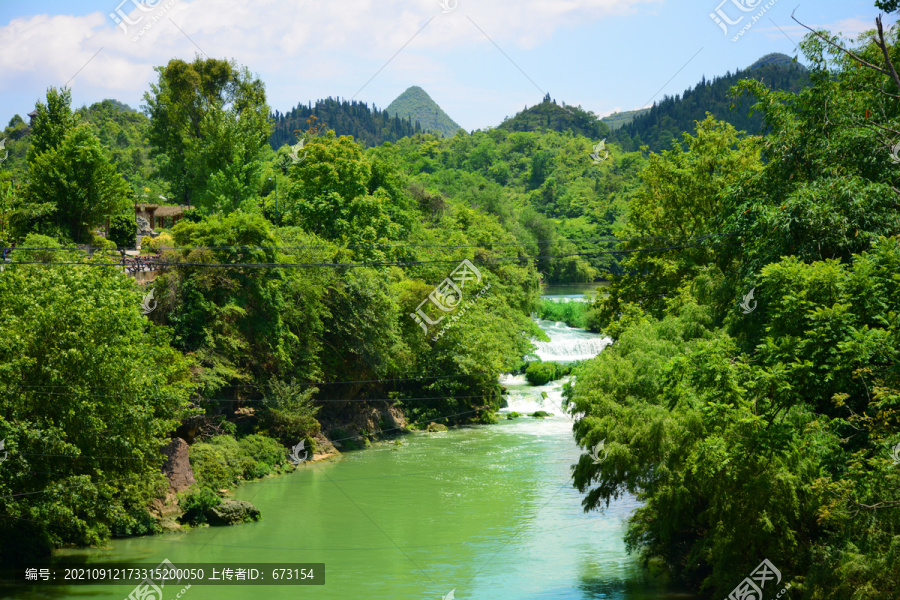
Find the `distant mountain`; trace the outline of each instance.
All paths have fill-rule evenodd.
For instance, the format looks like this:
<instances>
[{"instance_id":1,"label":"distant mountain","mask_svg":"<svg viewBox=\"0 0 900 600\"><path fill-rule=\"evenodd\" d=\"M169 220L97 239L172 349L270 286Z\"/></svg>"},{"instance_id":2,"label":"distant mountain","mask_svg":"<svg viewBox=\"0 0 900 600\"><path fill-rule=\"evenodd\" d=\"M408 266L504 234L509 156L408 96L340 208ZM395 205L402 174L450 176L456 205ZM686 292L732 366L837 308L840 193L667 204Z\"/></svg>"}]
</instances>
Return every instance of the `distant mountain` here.
<instances>
[{"instance_id":1,"label":"distant mountain","mask_svg":"<svg viewBox=\"0 0 900 600\"><path fill-rule=\"evenodd\" d=\"M398 116L402 119L410 119L414 122L418 121L423 131L437 132L444 137L452 137L461 127L448 116L441 108L421 87L414 86L409 88L388 105L385 110L388 114Z\"/></svg>"},{"instance_id":2,"label":"distant mountain","mask_svg":"<svg viewBox=\"0 0 900 600\"><path fill-rule=\"evenodd\" d=\"M605 138L609 133L610 128L593 114L585 111L579 107L559 105L547 94L541 103L530 108L527 107L516 115L503 121L498 128L510 131L546 131L550 130L562 132L570 129L575 135L580 135L593 139Z\"/></svg>"},{"instance_id":3,"label":"distant mountain","mask_svg":"<svg viewBox=\"0 0 900 600\"><path fill-rule=\"evenodd\" d=\"M665 98L646 112L613 132L610 140L619 144L627 151L637 150L643 145L648 145L651 151L657 152L669 149L673 139L678 140L683 132L695 131L695 121L703 121L708 111L717 119L730 123L737 129L752 134L762 133L765 126L760 113L749 116L750 108L755 100L744 95L735 100L729 95L730 89L742 79L753 79L763 81L769 88L796 93L809 84L808 70L784 54L770 54L763 57L748 68L710 80L703 79L695 88L686 90L683 94Z\"/></svg>"},{"instance_id":4,"label":"distant mountain","mask_svg":"<svg viewBox=\"0 0 900 600\"><path fill-rule=\"evenodd\" d=\"M296 131L309 129L307 121L312 115L316 117L315 123L318 128L324 130L333 129L338 136L350 135L365 147L379 146L385 142L392 142L424 131L418 122L390 115L387 110L383 111L360 102L335 99L330 98L306 105L300 104L288 113L281 114L277 110L272 117L275 126L269 142L273 149L277 149L286 144L293 145L299 140Z\"/></svg>"},{"instance_id":5,"label":"distant mountain","mask_svg":"<svg viewBox=\"0 0 900 600\"><path fill-rule=\"evenodd\" d=\"M606 124L613 131L631 122L635 118L648 112L651 110L647 108L645 109L640 109L613 113L602 118L601 121Z\"/></svg>"},{"instance_id":6,"label":"distant mountain","mask_svg":"<svg viewBox=\"0 0 900 600\"><path fill-rule=\"evenodd\" d=\"M806 67L798 63L795 63L791 57L781 53L772 53L764 56L751 65L747 70L752 70L763 67L773 65L788 67L795 65L805 71L806 71Z\"/></svg>"}]
</instances>

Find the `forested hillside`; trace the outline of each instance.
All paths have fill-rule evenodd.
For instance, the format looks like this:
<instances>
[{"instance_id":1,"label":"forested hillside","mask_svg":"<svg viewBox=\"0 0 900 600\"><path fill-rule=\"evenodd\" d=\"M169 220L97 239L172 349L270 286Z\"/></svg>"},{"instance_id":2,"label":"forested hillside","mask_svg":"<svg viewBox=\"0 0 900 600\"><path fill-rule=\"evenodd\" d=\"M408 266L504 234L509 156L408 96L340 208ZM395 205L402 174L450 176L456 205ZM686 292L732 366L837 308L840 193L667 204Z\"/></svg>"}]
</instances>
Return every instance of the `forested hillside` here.
<instances>
[{"instance_id":1,"label":"forested hillside","mask_svg":"<svg viewBox=\"0 0 900 600\"><path fill-rule=\"evenodd\" d=\"M437 133L443 137L452 137L460 128L423 89L414 85L405 91L387 106L385 112L393 116L419 123L423 131Z\"/></svg>"},{"instance_id":2,"label":"forested hillside","mask_svg":"<svg viewBox=\"0 0 900 600\"><path fill-rule=\"evenodd\" d=\"M810 82L805 68L784 55L773 54L766 56L749 68L708 80L704 77L696 87L690 88L680 95L668 96L653 105L647 112L636 117L630 122L615 130L610 136L610 140L617 142L626 150L637 150L643 145L647 145L651 151L658 152L669 149L673 140L679 140L683 132L693 131L696 122L704 119L707 113L712 114L715 118L729 122L738 130L754 134L763 133L763 117L761 113L750 114L753 100L744 96L733 98L730 89L743 79L752 79L763 82L773 89L796 93Z\"/></svg>"},{"instance_id":3,"label":"forested hillside","mask_svg":"<svg viewBox=\"0 0 900 600\"><path fill-rule=\"evenodd\" d=\"M576 135L580 135L598 141L609 134L609 128L594 115L576 106L559 105L547 94L541 103L531 107L526 107L512 118L505 119L497 128L513 132L555 131L559 132L570 131Z\"/></svg>"},{"instance_id":4,"label":"forested hillside","mask_svg":"<svg viewBox=\"0 0 900 600\"><path fill-rule=\"evenodd\" d=\"M277 111L272 115L273 123L273 131L270 141L271 148L276 149L284 145L293 145L297 143L297 132L306 130L310 126L309 117L315 117L315 125L322 130L334 130L338 136L349 135L366 147L378 146L387 141L394 141L423 131L422 126L415 119L401 118L362 102L328 98L314 103L300 104L289 112L282 114Z\"/></svg>"}]
</instances>

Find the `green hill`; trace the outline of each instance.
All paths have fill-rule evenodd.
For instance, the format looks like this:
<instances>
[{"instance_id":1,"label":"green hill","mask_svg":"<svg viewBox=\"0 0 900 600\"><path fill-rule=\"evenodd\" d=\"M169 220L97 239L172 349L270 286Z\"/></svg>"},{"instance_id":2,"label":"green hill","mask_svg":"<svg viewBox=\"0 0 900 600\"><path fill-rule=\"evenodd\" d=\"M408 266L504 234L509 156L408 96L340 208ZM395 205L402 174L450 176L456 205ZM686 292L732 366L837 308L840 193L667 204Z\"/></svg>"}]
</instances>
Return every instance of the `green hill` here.
<instances>
[{"instance_id":1,"label":"green hill","mask_svg":"<svg viewBox=\"0 0 900 600\"><path fill-rule=\"evenodd\" d=\"M563 132L570 129L575 135L581 135L591 139L605 138L609 133L610 128L593 114L575 106L559 105L547 94L541 103L530 108L526 108L512 118L504 120L498 128L510 131L521 132L544 131L551 131Z\"/></svg>"},{"instance_id":2,"label":"green hill","mask_svg":"<svg viewBox=\"0 0 900 600\"><path fill-rule=\"evenodd\" d=\"M417 86L409 88L394 100L384 111L391 115L398 116L402 119L418 121L423 131L439 132L443 137L452 137L461 127L447 115L435 101L421 88Z\"/></svg>"},{"instance_id":3,"label":"green hill","mask_svg":"<svg viewBox=\"0 0 900 600\"><path fill-rule=\"evenodd\" d=\"M733 98L730 94L731 88L743 79L753 79L762 81L771 88L795 93L810 84L806 67L781 54L769 54L754 63L751 67L710 80L704 77L696 87L687 89L682 95L667 96L643 114L613 132L609 138L628 151L634 151L646 144L654 152L670 149L672 139L680 139L681 133L695 130L697 120L701 122L709 111L716 119L727 121L737 129L752 134L760 134L765 130L761 113L750 115L750 108L754 101L745 97Z\"/></svg>"},{"instance_id":4,"label":"green hill","mask_svg":"<svg viewBox=\"0 0 900 600\"><path fill-rule=\"evenodd\" d=\"M638 109L636 110L617 112L602 118L601 121L604 123L613 131L633 121L637 117L642 115L649 111L649 109Z\"/></svg>"}]
</instances>

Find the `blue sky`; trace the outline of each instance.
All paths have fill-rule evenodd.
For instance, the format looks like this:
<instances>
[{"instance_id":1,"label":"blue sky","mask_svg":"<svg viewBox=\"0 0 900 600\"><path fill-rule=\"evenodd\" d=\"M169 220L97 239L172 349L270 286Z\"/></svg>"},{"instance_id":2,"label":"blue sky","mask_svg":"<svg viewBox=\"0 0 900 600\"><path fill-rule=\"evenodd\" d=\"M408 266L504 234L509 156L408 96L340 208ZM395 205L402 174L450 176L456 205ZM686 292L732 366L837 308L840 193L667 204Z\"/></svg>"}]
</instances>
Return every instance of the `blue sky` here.
<instances>
[{"instance_id":1,"label":"blue sky","mask_svg":"<svg viewBox=\"0 0 900 600\"><path fill-rule=\"evenodd\" d=\"M496 126L506 117L540 101L545 91L558 101L580 106L599 115L640 107L667 94L680 93L700 80L745 67L769 52L792 54L804 31L790 19L792 11L805 23L853 37L872 26L877 13L872 0L768 0L631 0L442 0L360 0L147 0L139 7L140 0L2 0L0 10L0 126L17 113L24 117L50 86L70 85L76 107L112 97L137 108L156 75L152 69L176 57L191 60L198 51L215 58L232 58L265 81L270 108L282 111L322 97L357 98L382 108L411 85L421 85L453 119L468 130ZM717 14L733 24L724 32L710 15ZM752 25L736 42L731 40L747 23ZM109 13L124 22L119 27Z\"/></svg>"}]
</instances>

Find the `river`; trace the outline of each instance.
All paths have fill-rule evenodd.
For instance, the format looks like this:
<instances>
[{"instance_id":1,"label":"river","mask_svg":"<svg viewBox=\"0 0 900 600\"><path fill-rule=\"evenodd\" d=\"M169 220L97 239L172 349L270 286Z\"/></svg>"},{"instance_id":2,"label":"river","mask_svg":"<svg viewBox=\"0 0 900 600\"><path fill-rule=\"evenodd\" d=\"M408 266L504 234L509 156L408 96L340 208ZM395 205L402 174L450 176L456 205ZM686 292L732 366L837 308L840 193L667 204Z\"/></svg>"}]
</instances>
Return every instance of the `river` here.
<instances>
[{"instance_id":1,"label":"river","mask_svg":"<svg viewBox=\"0 0 900 600\"><path fill-rule=\"evenodd\" d=\"M510 393L500 424L405 436L399 445L387 442L325 462L308 465L290 475L247 484L238 489L234 497L254 503L263 513L261 522L233 527L199 528L190 532L113 541L107 549L66 552L94 563L111 562L174 563L305 562L326 564L326 585L301 587L193 586L180 596L186 600L203 600L307 598L338 600L365 598L398 600L443 599L452 589L457 599L501 600L657 600L686 597L642 569L635 558L625 553L623 538L627 519L638 503L627 496L600 512L583 513L580 494L571 485L571 467L581 453L572 436L572 421L561 409L563 380L533 388L519 375L502 378ZM538 344L537 354L544 360L578 360L598 354L607 343L600 336L547 321L540 322L552 341ZM78 586L17 595L21 598L85 597L98 600L126 598L134 586ZM529 413L539 409L553 413L553 417L505 419L507 412ZM180 590L167 587L165 600Z\"/></svg>"}]
</instances>

